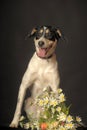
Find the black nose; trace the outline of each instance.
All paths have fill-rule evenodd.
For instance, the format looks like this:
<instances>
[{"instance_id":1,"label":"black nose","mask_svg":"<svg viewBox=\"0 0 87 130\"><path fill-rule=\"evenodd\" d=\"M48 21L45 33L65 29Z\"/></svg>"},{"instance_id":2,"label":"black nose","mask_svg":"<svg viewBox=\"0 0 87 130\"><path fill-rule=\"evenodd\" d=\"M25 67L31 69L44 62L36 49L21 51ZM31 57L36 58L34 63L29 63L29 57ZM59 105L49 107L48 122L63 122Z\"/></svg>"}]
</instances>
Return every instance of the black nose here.
<instances>
[{"instance_id":1,"label":"black nose","mask_svg":"<svg viewBox=\"0 0 87 130\"><path fill-rule=\"evenodd\" d=\"M39 41L38 44L41 48L44 44L44 42L43 41Z\"/></svg>"}]
</instances>

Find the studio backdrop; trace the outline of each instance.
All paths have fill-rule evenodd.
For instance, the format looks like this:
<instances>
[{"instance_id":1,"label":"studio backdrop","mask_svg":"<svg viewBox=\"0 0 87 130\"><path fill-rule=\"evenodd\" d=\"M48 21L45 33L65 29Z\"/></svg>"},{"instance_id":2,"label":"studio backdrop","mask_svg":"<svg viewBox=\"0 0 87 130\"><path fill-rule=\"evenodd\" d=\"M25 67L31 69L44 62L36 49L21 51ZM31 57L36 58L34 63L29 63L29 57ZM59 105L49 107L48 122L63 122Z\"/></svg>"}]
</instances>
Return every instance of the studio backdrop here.
<instances>
[{"instance_id":1,"label":"studio backdrop","mask_svg":"<svg viewBox=\"0 0 87 130\"><path fill-rule=\"evenodd\" d=\"M29 61L35 50L34 46L34 42L32 38L27 38L29 39L25 40L25 36L29 33L30 33L33 28L37 26L46 25L50 25L59 28L64 36L65 36L65 41L64 39L60 39L59 43L58 43L56 51L59 70L60 76L60 86L65 94L67 101L68 104L72 104L71 109L71 113L74 115L78 115L82 117L84 123L87 124L87 1L85 0L29 0L1 0L0 3L0 33L1 31L0 38L0 74L0 125L8 126L11 121L13 117L16 105L17 97L20 83L23 75L27 67Z\"/></svg>"}]
</instances>

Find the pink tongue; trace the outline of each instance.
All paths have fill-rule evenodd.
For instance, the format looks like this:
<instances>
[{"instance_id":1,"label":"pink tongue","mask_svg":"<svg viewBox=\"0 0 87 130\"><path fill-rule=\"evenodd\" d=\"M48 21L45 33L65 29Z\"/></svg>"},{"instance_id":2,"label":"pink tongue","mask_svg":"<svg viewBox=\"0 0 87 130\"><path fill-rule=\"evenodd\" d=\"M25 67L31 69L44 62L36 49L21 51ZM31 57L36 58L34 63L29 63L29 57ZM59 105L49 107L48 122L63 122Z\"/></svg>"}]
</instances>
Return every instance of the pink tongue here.
<instances>
[{"instance_id":1,"label":"pink tongue","mask_svg":"<svg viewBox=\"0 0 87 130\"><path fill-rule=\"evenodd\" d=\"M46 53L46 49L40 48L39 49L38 56L43 57L45 57Z\"/></svg>"}]
</instances>

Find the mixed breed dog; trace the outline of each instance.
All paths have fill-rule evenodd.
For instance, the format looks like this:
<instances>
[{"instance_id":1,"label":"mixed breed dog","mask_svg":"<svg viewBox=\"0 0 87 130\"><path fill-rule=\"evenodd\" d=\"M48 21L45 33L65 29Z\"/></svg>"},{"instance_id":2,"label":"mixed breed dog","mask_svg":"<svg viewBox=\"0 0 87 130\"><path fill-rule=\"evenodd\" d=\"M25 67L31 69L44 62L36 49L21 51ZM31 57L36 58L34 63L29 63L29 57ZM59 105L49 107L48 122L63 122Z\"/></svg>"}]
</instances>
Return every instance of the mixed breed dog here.
<instances>
[{"instance_id":1,"label":"mixed breed dog","mask_svg":"<svg viewBox=\"0 0 87 130\"><path fill-rule=\"evenodd\" d=\"M62 35L59 29L49 26L43 26L35 28L34 28L31 33L31 34L28 35L28 37L33 37L34 39L35 48L36 50L33 55L28 65L26 72L25 72L20 85L18 97L17 104L15 112L14 117L10 125L10 127L18 127L19 120L21 113L21 111L25 96L28 87L31 91L31 97L29 97L26 101L25 105L25 109L27 116L31 111L35 112L34 116L38 118L39 115L36 112L36 106L30 106L30 102L32 101L44 91L42 90L46 87L50 87L52 91L54 91L56 95L57 90L59 86L60 80L58 69L58 63L56 59L56 57L55 50L59 40L62 36Z\"/></svg>"}]
</instances>

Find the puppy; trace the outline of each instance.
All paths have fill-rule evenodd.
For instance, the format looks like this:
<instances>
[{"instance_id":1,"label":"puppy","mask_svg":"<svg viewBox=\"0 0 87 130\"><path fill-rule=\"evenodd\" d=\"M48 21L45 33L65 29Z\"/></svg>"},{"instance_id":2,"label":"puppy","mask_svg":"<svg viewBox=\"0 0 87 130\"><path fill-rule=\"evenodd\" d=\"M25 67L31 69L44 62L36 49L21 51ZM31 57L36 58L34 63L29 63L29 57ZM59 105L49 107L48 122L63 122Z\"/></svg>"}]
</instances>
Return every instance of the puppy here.
<instances>
[{"instance_id":1,"label":"puppy","mask_svg":"<svg viewBox=\"0 0 87 130\"><path fill-rule=\"evenodd\" d=\"M31 100L36 98L35 97L40 95L45 87L49 87L50 85L51 90L55 92L55 94L59 86L60 81L58 69L58 61L57 63L55 52L56 46L58 43L59 38L61 38L61 33L59 29L54 28L50 26L42 26L40 27L34 28L29 36L30 37L34 37L34 41L36 50L30 61L26 71L23 77L19 90L18 99L16 108L15 112L14 117L10 125L10 127L18 127L19 117L20 119L21 111L22 107L24 98L26 93L27 88L29 87L31 89L32 84L33 86L31 91ZM28 100L29 102L30 100L30 99ZM25 105L28 106L30 105ZM33 108L32 110L34 111ZM30 110L31 112L31 109Z\"/></svg>"}]
</instances>

